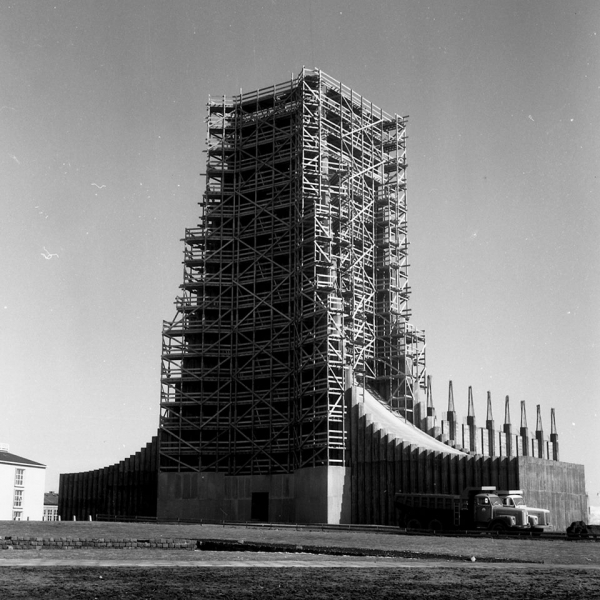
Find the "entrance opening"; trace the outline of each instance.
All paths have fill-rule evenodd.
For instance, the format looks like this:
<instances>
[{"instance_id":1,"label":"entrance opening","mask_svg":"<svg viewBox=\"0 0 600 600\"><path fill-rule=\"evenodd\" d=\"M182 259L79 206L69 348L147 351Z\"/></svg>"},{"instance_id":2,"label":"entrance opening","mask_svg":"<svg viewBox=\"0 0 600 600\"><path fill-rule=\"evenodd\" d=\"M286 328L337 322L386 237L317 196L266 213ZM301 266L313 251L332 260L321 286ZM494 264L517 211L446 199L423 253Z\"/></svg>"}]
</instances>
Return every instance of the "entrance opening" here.
<instances>
[{"instance_id":1,"label":"entrance opening","mask_svg":"<svg viewBox=\"0 0 600 600\"><path fill-rule=\"evenodd\" d=\"M269 492L253 492L251 502L251 519L265 522L269 520L269 513L268 509L269 501Z\"/></svg>"}]
</instances>

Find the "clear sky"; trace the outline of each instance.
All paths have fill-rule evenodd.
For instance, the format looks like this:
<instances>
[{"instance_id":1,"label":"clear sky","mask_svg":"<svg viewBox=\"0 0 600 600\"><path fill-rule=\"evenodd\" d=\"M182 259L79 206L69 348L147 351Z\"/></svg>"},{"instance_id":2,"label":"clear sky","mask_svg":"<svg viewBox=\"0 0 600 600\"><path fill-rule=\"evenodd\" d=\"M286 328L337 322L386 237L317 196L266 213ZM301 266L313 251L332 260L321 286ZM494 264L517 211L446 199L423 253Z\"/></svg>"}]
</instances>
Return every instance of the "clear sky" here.
<instances>
[{"instance_id":1,"label":"clear sky","mask_svg":"<svg viewBox=\"0 0 600 600\"><path fill-rule=\"evenodd\" d=\"M502 425L505 395L510 395L513 425L519 425L521 399L527 402L528 426L534 430L537 404L542 406L544 430L550 432L550 409L555 407L562 460L584 464L591 504L600 504L600 52L600 2L572 0L355 1L333 0L134 0L0 1L0 438L14 453L47 464L47 489L57 489L59 472L85 471L113 464L139 450L158 429L162 321L174 317L174 302L182 276L183 229L196 226L203 185L206 101L209 95L231 95L287 80L304 66L318 67L391 113L409 115L408 180L411 300L414 324L426 331L428 367L438 414L446 409L448 380L453 380L457 410L466 417L468 385L473 385L477 419L484 425L487 391L491 391L496 424Z\"/></svg>"}]
</instances>

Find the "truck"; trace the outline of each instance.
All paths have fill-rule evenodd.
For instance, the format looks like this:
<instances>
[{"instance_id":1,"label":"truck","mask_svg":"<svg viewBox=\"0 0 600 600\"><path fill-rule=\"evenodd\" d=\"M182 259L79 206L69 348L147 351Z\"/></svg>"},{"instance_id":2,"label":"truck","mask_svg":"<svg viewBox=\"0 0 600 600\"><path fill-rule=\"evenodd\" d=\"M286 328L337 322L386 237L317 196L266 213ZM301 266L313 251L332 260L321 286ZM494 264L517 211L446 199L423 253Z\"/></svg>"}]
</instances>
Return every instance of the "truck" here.
<instances>
[{"instance_id":1,"label":"truck","mask_svg":"<svg viewBox=\"0 0 600 600\"><path fill-rule=\"evenodd\" d=\"M398 525L407 529L456 530L488 529L496 531L519 531L528 530L538 533L550 527L549 511L545 509L530 508L525 505L522 490L496 490L495 486L468 487L459 495L396 492L394 500Z\"/></svg>"},{"instance_id":2,"label":"truck","mask_svg":"<svg viewBox=\"0 0 600 600\"><path fill-rule=\"evenodd\" d=\"M526 508L529 516L529 519L534 530L545 530L551 528L550 519L550 511L547 509L538 508L527 506L524 497L523 490L497 490L496 493L502 501L505 506Z\"/></svg>"}]
</instances>

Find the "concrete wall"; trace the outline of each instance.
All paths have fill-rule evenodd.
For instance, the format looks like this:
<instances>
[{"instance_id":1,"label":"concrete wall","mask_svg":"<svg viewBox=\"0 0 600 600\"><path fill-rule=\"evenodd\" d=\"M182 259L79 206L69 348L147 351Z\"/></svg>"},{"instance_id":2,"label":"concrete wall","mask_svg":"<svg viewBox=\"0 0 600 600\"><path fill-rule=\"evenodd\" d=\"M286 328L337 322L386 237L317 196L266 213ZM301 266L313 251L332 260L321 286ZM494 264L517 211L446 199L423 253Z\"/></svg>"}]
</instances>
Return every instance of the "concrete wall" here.
<instances>
[{"instance_id":1,"label":"concrete wall","mask_svg":"<svg viewBox=\"0 0 600 600\"><path fill-rule=\"evenodd\" d=\"M233 520L248 521L252 519L252 493L268 493L268 520L276 522L308 522L337 523L350 521L349 486L349 469L338 467L319 467L310 469L301 469L292 474L283 474L244 476L227 476L221 473L160 473L158 479L158 502L157 515L159 519L202 520Z\"/></svg>"},{"instance_id":2,"label":"concrete wall","mask_svg":"<svg viewBox=\"0 0 600 600\"><path fill-rule=\"evenodd\" d=\"M61 474L59 482L59 496L58 513L63 520L70 520L74 517L78 520L86 520L91 516L94 520L98 514L125 516L139 516L152 517L156 516L157 481L158 467L158 447L157 440L155 436L151 442L138 452L118 463L101 469L79 473Z\"/></svg>"},{"instance_id":3,"label":"concrete wall","mask_svg":"<svg viewBox=\"0 0 600 600\"><path fill-rule=\"evenodd\" d=\"M529 457L519 457L519 487L526 491L526 501L528 505L549 509L551 513L551 521L556 531L564 531L574 521L588 521L587 497L585 487L585 474L583 465L561 462Z\"/></svg>"},{"instance_id":4,"label":"concrete wall","mask_svg":"<svg viewBox=\"0 0 600 600\"><path fill-rule=\"evenodd\" d=\"M350 494L350 469L342 467L322 467L302 469L295 473L295 494L296 516L295 521L301 523L317 522L337 524L342 523L350 523L351 519Z\"/></svg>"},{"instance_id":5,"label":"concrete wall","mask_svg":"<svg viewBox=\"0 0 600 600\"><path fill-rule=\"evenodd\" d=\"M587 520L587 504L583 466L539 458L520 456L487 456L459 452L440 443L426 447L419 437L410 437L403 429L380 424L378 412L359 400L360 394L348 394L348 467L322 467L302 469L290 474L243 476L226 476L222 473L158 473L158 449L156 438L141 451L118 464L95 471L61 475L59 494L59 513L63 519L86 519L99 513L120 516L156 516L160 519L209 520L252 520L252 493L268 494L268 519L275 522L357 523L395 525L396 519L393 499L395 491L430 493L459 494L466 486L493 485L499 488L524 489L528 504L551 510L551 518L556 530L563 531L574 520Z\"/></svg>"},{"instance_id":6,"label":"concrete wall","mask_svg":"<svg viewBox=\"0 0 600 600\"><path fill-rule=\"evenodd\" d=\"M352 523L395 525L396 519L393 498L395 492L458 494L466 487L486 485L493 485L500 489L523 489L526 501L529 505L549 509L554 530L563 532L572 521L587 519L584 466L533 457L485 456L478 454L448 454L405 442L373 420L359 402L350 407L351 487Z\"/></svg>"}]
</instances>

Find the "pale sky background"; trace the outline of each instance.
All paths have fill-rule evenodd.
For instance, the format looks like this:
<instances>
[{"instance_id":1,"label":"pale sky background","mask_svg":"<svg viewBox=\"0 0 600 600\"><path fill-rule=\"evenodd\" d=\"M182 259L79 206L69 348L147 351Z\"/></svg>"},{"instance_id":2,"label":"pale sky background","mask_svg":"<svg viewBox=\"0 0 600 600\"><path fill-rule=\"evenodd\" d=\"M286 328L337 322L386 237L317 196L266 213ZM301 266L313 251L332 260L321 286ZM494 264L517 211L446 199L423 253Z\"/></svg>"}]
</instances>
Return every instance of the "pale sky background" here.
<instances>
[{"instance_id":1,"label":"pale sky background","mask_svg":"<svg viewBox=\"0 0 600 600\"><path fill-rule=\"evenodd\" d=\"M486 393L490 389L497 427L503 423L504 396L510 395L513 426L519 426L521 400L527 400L528 427L535 429L536 405L541 403L544 429L549 435L551 406L556 409L561 459L584 464L591 504L600 504L600 11L600 1L518 0L410 1L278 0L60 1L0 0L0 441L9 443L12 452L47 465L47 489L58 489L58 473L90 470L113 464L142 448L158 428L162 321L175 316L174 301L182 281L183 229L196 226L203 183L206 102L209 95L231 95L288 80L304 66L320 68L389 112L409 116L408 179L411 302L414 323L426 331L428 364L438 414L446 410L448 380L453 379L457 411L466 417L468 385L473 386L478 424L485 425Z\"/></svg>"}]
</instances>

